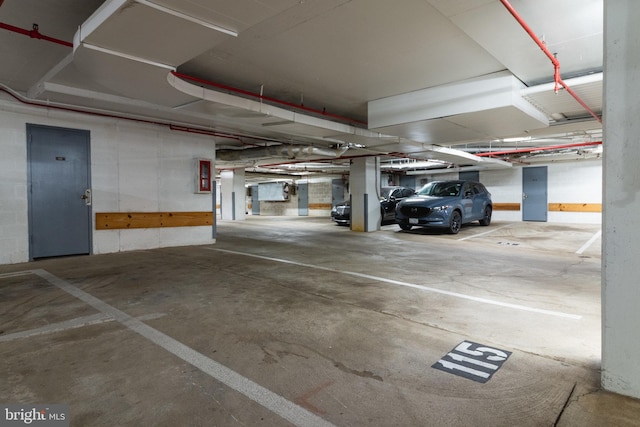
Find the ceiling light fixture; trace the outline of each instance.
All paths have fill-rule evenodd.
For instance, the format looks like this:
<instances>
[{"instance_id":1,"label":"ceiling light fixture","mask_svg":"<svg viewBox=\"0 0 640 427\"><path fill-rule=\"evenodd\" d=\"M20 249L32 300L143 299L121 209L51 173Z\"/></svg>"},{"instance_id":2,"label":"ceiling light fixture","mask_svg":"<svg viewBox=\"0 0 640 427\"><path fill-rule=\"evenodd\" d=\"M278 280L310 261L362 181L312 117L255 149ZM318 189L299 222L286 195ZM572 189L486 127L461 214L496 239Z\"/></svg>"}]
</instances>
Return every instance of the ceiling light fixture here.
<instances>
[{"instance_id":1,"label":"ceiling light fixture","mask_svg":"<svg viewBox=\"0 0 640 427\"><path fill-rule=\"evenodd\" d=\"M524 142L529 141L533 138L530 136L526 136L528 137L518 137L508 138L504 138L500 141L507 143L516 142Z\"/></svg>"},{"instance_id":2,"label":"ceiling light fixture","mask_svg":"<svg viewBox=\"0 0 640 427\"><path fill-rule=\"evenodd\" d=\"M186 14L152 2L147 0L134 0L138 3L155 9L168 14L197 24L232 36L237 37L238 35L237 31L230 30L220 26Z\"/></svg>"}]
</instances>

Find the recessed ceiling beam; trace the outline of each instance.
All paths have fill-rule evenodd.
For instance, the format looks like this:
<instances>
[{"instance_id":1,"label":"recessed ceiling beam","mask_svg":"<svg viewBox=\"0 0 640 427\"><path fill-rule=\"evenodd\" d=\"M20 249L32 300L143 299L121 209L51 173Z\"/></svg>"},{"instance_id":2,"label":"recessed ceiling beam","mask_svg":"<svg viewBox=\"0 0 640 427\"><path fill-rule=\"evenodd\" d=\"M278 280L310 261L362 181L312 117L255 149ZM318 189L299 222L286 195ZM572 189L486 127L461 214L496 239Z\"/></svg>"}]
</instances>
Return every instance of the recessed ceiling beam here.
<instances>
[{"instance_id":1,"label":"recessed ceiling beam","mask_svg":"<svg viewBox=\"0 0 640 427\"><path fill-rule=\"evenodd\" d=\"M183 13L164 6L162 6L147 0L135 0L137 3L153 8L157 10L188 21L192 22L205 27L236 37L239 36L237 32L220 26L189 15Z\"/></svg>"},{"instance_id":2,"label":"recessed ceiling beam","mask_svg":"<svg viewBox=\"0 0 640 427\"><path fill-rule=\"evenodd\" d=\"M105 48L97 46L84 42L82 42L82 46L86 48L111 55L135 61L154 66L167 69L172 71L176 71L176 67L169 65L128 54L110 49Z\"/></svg>"}]
</instances>

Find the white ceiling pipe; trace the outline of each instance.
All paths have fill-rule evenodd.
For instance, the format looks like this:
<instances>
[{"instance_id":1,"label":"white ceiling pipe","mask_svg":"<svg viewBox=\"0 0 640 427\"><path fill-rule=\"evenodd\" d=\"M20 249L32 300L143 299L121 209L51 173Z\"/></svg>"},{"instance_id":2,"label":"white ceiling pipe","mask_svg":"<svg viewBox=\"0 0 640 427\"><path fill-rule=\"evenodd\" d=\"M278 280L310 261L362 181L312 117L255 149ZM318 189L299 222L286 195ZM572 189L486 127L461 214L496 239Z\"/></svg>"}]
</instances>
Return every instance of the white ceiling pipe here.
<instances>
[{"instance_id":1,"label":"white ceiling pipe","mask_svg":"<svg viewBox=\"0 0 640 427\"><path fill-rule=\"evenodd\" d=\"M281 145L279 146L273 146L252 148L241 150L218 150L216 153L217 160L230 162L274 158L296 159L302 157L322 157L335 158L339 157L346 152L348 148L336 149L332 149L298 145Z\"/></svg>"}]
</instances>

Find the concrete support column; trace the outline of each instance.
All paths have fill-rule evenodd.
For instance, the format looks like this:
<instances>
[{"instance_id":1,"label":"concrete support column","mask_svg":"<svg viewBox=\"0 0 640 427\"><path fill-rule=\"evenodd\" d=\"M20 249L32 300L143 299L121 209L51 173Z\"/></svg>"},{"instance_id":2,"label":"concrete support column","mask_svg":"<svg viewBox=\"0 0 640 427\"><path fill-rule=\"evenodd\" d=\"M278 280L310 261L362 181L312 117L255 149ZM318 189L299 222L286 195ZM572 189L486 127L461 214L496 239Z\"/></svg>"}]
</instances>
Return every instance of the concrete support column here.
<instances>
[{"instance_id":1,"label":"concrete support column","mask_svg":"<svg viewBox=\"0 0 640 427\"><path fill-rule=\"evenodd\" d=\"M380 213L379 193L380 185L380 163L378 158L370 157L352 159L350 170L351 216L351 230L368 232L379 230L381 218Z\"/></svg>"},{"instance_id":2,"label":"concrete support column","mask_svg":"<svg viewBox=\"0 0 640 427\"><path fill-rule=\"evenodd\" d=\"M602 387L607 390L640 399L640 336L637 329L640 324L640 279L638 273L638 262L640 256L640 152L640 106L637 95L640 91L640 28L636 19L640 14L640 3L636 0L610 0L604 2L604 104L603 217L602 286Z\"/></svg>"},{"instance_id":3,"label":"concrete support column","mask_svg":"<svg viewBox=\"0 0 640 427\"><path fill-rule=\"evenodd\" d=\"M224 220L245 220L246 207L245 206L245 173L244 169L234 169L221 171L221 218Z\"/></svg>"}]
</instances>

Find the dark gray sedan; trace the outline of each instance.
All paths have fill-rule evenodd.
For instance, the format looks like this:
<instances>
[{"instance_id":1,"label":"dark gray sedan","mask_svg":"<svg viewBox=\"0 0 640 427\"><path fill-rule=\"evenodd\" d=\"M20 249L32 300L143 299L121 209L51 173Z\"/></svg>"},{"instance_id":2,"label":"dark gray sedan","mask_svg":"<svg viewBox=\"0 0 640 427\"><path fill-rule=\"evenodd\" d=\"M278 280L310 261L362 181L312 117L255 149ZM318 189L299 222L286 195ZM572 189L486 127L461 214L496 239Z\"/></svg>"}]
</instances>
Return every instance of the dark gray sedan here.
<instances>
[{"instance_id":1,"label":"dark gray sedan","mask_svg":"<svg viewBox=\"0 0 640 427\"><path fill-rule=\"evenodd\" d=\"M426 184L415 196L405 199L396 205L396 221L403 230L410 230L413 226L426 227L438 227L446 229L449 233L454 234L458 233L462 225L476 220L482 225L487 226L491 223L492 207L491 195L480 182L456 180L454 181L436 181Z\"/></svg>"},{"instance_id":2,"label":"dark gray sedan","mask_svg":"<svg viewBox=\"0 0 640 427\"><path fill-rule=\"evenodd\" d=\"M406 198L416 194L415 190L406 187L396 186L386 186L381 188L379 197L380 203L381 219L382 223L388 222L393 223L395 219L395 207L398 202ZM346 225L350 224L350 201L348 200L338 204L332 208L331 215L332 220L339 225Z\"/></svg>"}]
</instances>

